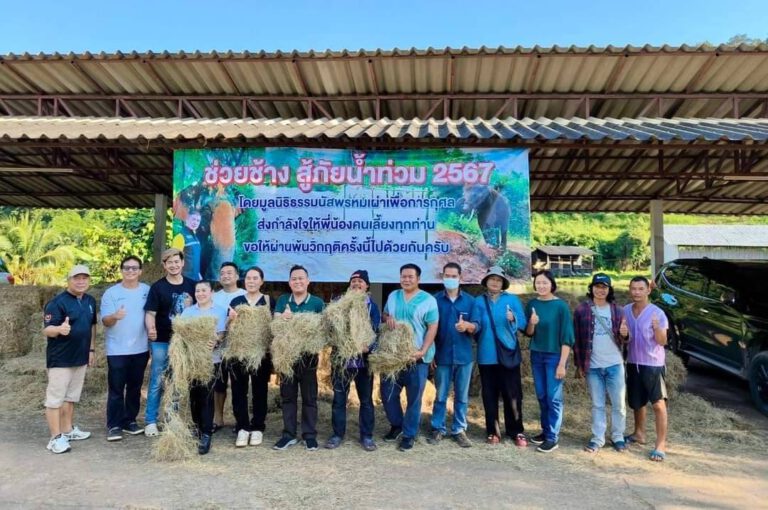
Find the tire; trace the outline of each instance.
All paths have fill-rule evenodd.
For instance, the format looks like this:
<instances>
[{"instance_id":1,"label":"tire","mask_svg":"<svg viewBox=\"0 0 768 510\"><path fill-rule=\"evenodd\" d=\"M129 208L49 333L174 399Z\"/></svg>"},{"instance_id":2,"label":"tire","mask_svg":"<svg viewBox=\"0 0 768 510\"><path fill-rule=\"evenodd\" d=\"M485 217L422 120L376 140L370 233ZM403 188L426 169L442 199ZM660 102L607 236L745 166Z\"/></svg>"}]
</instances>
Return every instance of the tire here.
<instances>
[{"instance_id":1,"label":"tire","mask_svg":"<svg viewBox=\"0 0 768 510\"><path fill-rule=\"evenodd\" d=\"M768 351L764 351L754 357L750 364L748 375L750 390L753 401L758 410L768 416Z\"/></svg>"},{"instance_id":2,"label":"tire","mask_svg":"<svg viewBox=\"0 0 768 510\"><path fill-rule=\"evenodd\" d=\"M670 351L671 351L680 358L684 366L687 367L690 359L689 355L688 355L681 350L680 340L674 323L672 319L667 315L669 325L668 334L668 343Z\"/></svg>"}]
</instances>

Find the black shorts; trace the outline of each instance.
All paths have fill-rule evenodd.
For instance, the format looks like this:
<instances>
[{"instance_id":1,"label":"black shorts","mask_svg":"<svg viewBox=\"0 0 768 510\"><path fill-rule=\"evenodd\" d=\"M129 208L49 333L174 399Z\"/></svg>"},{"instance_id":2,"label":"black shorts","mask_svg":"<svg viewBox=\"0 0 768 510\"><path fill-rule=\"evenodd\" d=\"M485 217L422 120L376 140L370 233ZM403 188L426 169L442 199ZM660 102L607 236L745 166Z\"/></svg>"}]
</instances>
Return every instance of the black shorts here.
<instances>
[{"instance_id":1,"label":"black shorts","mask_svg":"<svg viewBox=\"0 0 768 510\"><path fill-rule=\"evenodd\" d=\"M215 370L214 371L214 391L217 393L225 393L227 392L229 377L229 369L225 360L220 363L215 363L214 366Z\"/></svg>"},{"instance_id":2,"label":"black shorts","mask_svg":"<svg viewBox=\"0 0 768 510\"><path fill-rule=\"evenodd\" d=\"M665 372L665 367L650 366L628 363L626 367L627 379L627 392L629 405L631 409L638 410L642 408L649 402L652 404L660 400L667 400L667 393L664 380Z\"/></svg>"}]
</instances>

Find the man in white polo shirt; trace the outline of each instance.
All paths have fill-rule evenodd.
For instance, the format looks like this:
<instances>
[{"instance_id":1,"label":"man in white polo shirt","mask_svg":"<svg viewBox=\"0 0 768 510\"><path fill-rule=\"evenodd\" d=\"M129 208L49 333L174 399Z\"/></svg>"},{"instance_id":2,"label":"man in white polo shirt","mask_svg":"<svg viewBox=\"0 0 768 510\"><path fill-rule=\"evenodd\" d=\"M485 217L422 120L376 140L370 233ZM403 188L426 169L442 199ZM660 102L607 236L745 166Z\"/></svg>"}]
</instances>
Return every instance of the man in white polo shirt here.
<instances>
[{"instance_id":1,"label":"man in white polo shirt","mask_svg":"<svg viewBox=\"0 0 768 510\"><path fill-rule=\"evenodd\" d=\"M142 260L135 256L129 256L121 261L122 281L106 290L101 301L100 313L105 332L106 351L108 366L107 437L107 441L120 441L123 437L123 432L132 435L140 434L145 430L136 423L140 405L140 393L149 357L149 348L144 309L150 286L139 281L142 271Z\"/></svg>"}]
</instances>

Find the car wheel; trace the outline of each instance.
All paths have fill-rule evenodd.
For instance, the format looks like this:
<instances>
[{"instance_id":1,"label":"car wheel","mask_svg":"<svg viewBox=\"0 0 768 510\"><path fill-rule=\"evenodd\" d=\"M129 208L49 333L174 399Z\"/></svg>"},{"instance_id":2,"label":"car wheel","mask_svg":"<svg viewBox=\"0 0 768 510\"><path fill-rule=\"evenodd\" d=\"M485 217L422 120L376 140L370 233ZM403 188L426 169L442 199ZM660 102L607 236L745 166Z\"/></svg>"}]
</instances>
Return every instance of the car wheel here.
<instances>
[{"instance_id":1,"label":"car wheel","mask_svg":"<svg viewBox=\"0 0 768 510\"><path fill-rule=\"evenodd\" d=\"M768 351L761 353L754 357L750 365L748 377L752 398L757 409L764 414L768 415Z\"/></svg>"},{"instance_id":2,"label":"car wheel","mask_svg":"<svg viewBox=\"0 0 768 510\"><path fill-rule=\"evenodd\" d=\"M668 341L669 349L682 360L683 365L687 367L690 358L686 353L682 352L680 342L679 336L677 332L676 327L672 319L667 316L669 325L668 332Z\"/></svg>"}]
</instances>

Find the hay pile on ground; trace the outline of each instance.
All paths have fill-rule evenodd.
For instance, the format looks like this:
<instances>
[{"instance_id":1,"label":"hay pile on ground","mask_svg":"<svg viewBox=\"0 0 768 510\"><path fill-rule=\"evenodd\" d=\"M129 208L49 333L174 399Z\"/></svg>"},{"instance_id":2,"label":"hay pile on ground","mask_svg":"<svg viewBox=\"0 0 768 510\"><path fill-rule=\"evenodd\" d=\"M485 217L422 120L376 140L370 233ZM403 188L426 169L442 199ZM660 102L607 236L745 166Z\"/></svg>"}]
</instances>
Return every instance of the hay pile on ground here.
<instances>
[{"instance_id":1,"label":"hay pile on ground","mask_svg":"<svg viewBox=\"0 0 768 510\"><path fill-rule=\"evenodd\" d=\"M293 367L301 358L305 354L318 354L326 344L326 334L322 313L294 313L287 317L283 316L275 318L270 325L273 338L271 349L273 365L277 373L290 377L293 373Z\"/></svg>"},{"instance_id":2,"label":"hay pile on ground","mask_svg":"<svg viewBox=\"0 0 768 510\"><path fill-rule=\"evenodd\" d=\"M236 307L237 317L231 321L227 335L227 346L223 354L224 360L237 360L245 364L247 369L254 372L258 369L267 351L272 338L270 326L272 319L269 307L265 306L254 307L244 304Z\"/></svg>"},{"instance_id":3,"label":"hay pile on ground","mask_svg":"<svg viewBox=\"0 0 768 510\"><path fill-rule=\"evenodd\" d=\"M153 443L153 450L152 454L154 459L159 461L170 462L188 460L195 457L196 453L197 443L190 427L178 411L172 411L166 414L166 419L162 433L158 439Z\"/></svg>"},{"instance_id":4,"label":"hay pile on ground","mask_svg":"<svg viewBox=\"0 0 768 510\"><path fill-rule=\"evenodd\" d=\"M412 328L408 323L397 322L395 328L390 328L386 324L382 325L378 346L375 352L369 356L369 363L371 370L386 378L393 378L401 371L409 367L413 362L411 355L414 351L414 333Z\"/></svg>"},{"instance_id":5,"label":"hay pile on ground","mask_svg":"<svg viewBox=\"0 0 768 510\"><path fill-rule=\"evenodd\" d=\"M173 336L169 346L168 357L171 376L171 386L181 393L186 392L194 381L208 382L213 378L212 352L208 344L211 340L216 339L217 318L213 317L203 317L186 318L178 317L173 319Z\"/></svg>"},{"instance_id":6,"label":"hay pile on ground","mask_svg":"<svg viewBox=\"0 0 768 510\"><path fill-rule=\"evenodd\" d=\"M327 306L323 313L326 325L328 329L329 342L333 349L333 364L337 367L344 368L350 360L360 355L375 339L375 333L371 326L366 294L350 290L343 297Z\"/></svg>"},{"instance_id":7,"label":"hay pile on ground","mask_svg":"<svg viewBox=\"0 0 768 510\"><path fill-rule=\"evenodd\" d=\"M677 355L667 352L666 355L666 363L665 382L669 398L674 398L679 394L682 386L685 382L687 378L688 372L682 361Z\"/></svg>"}]
</instances>

